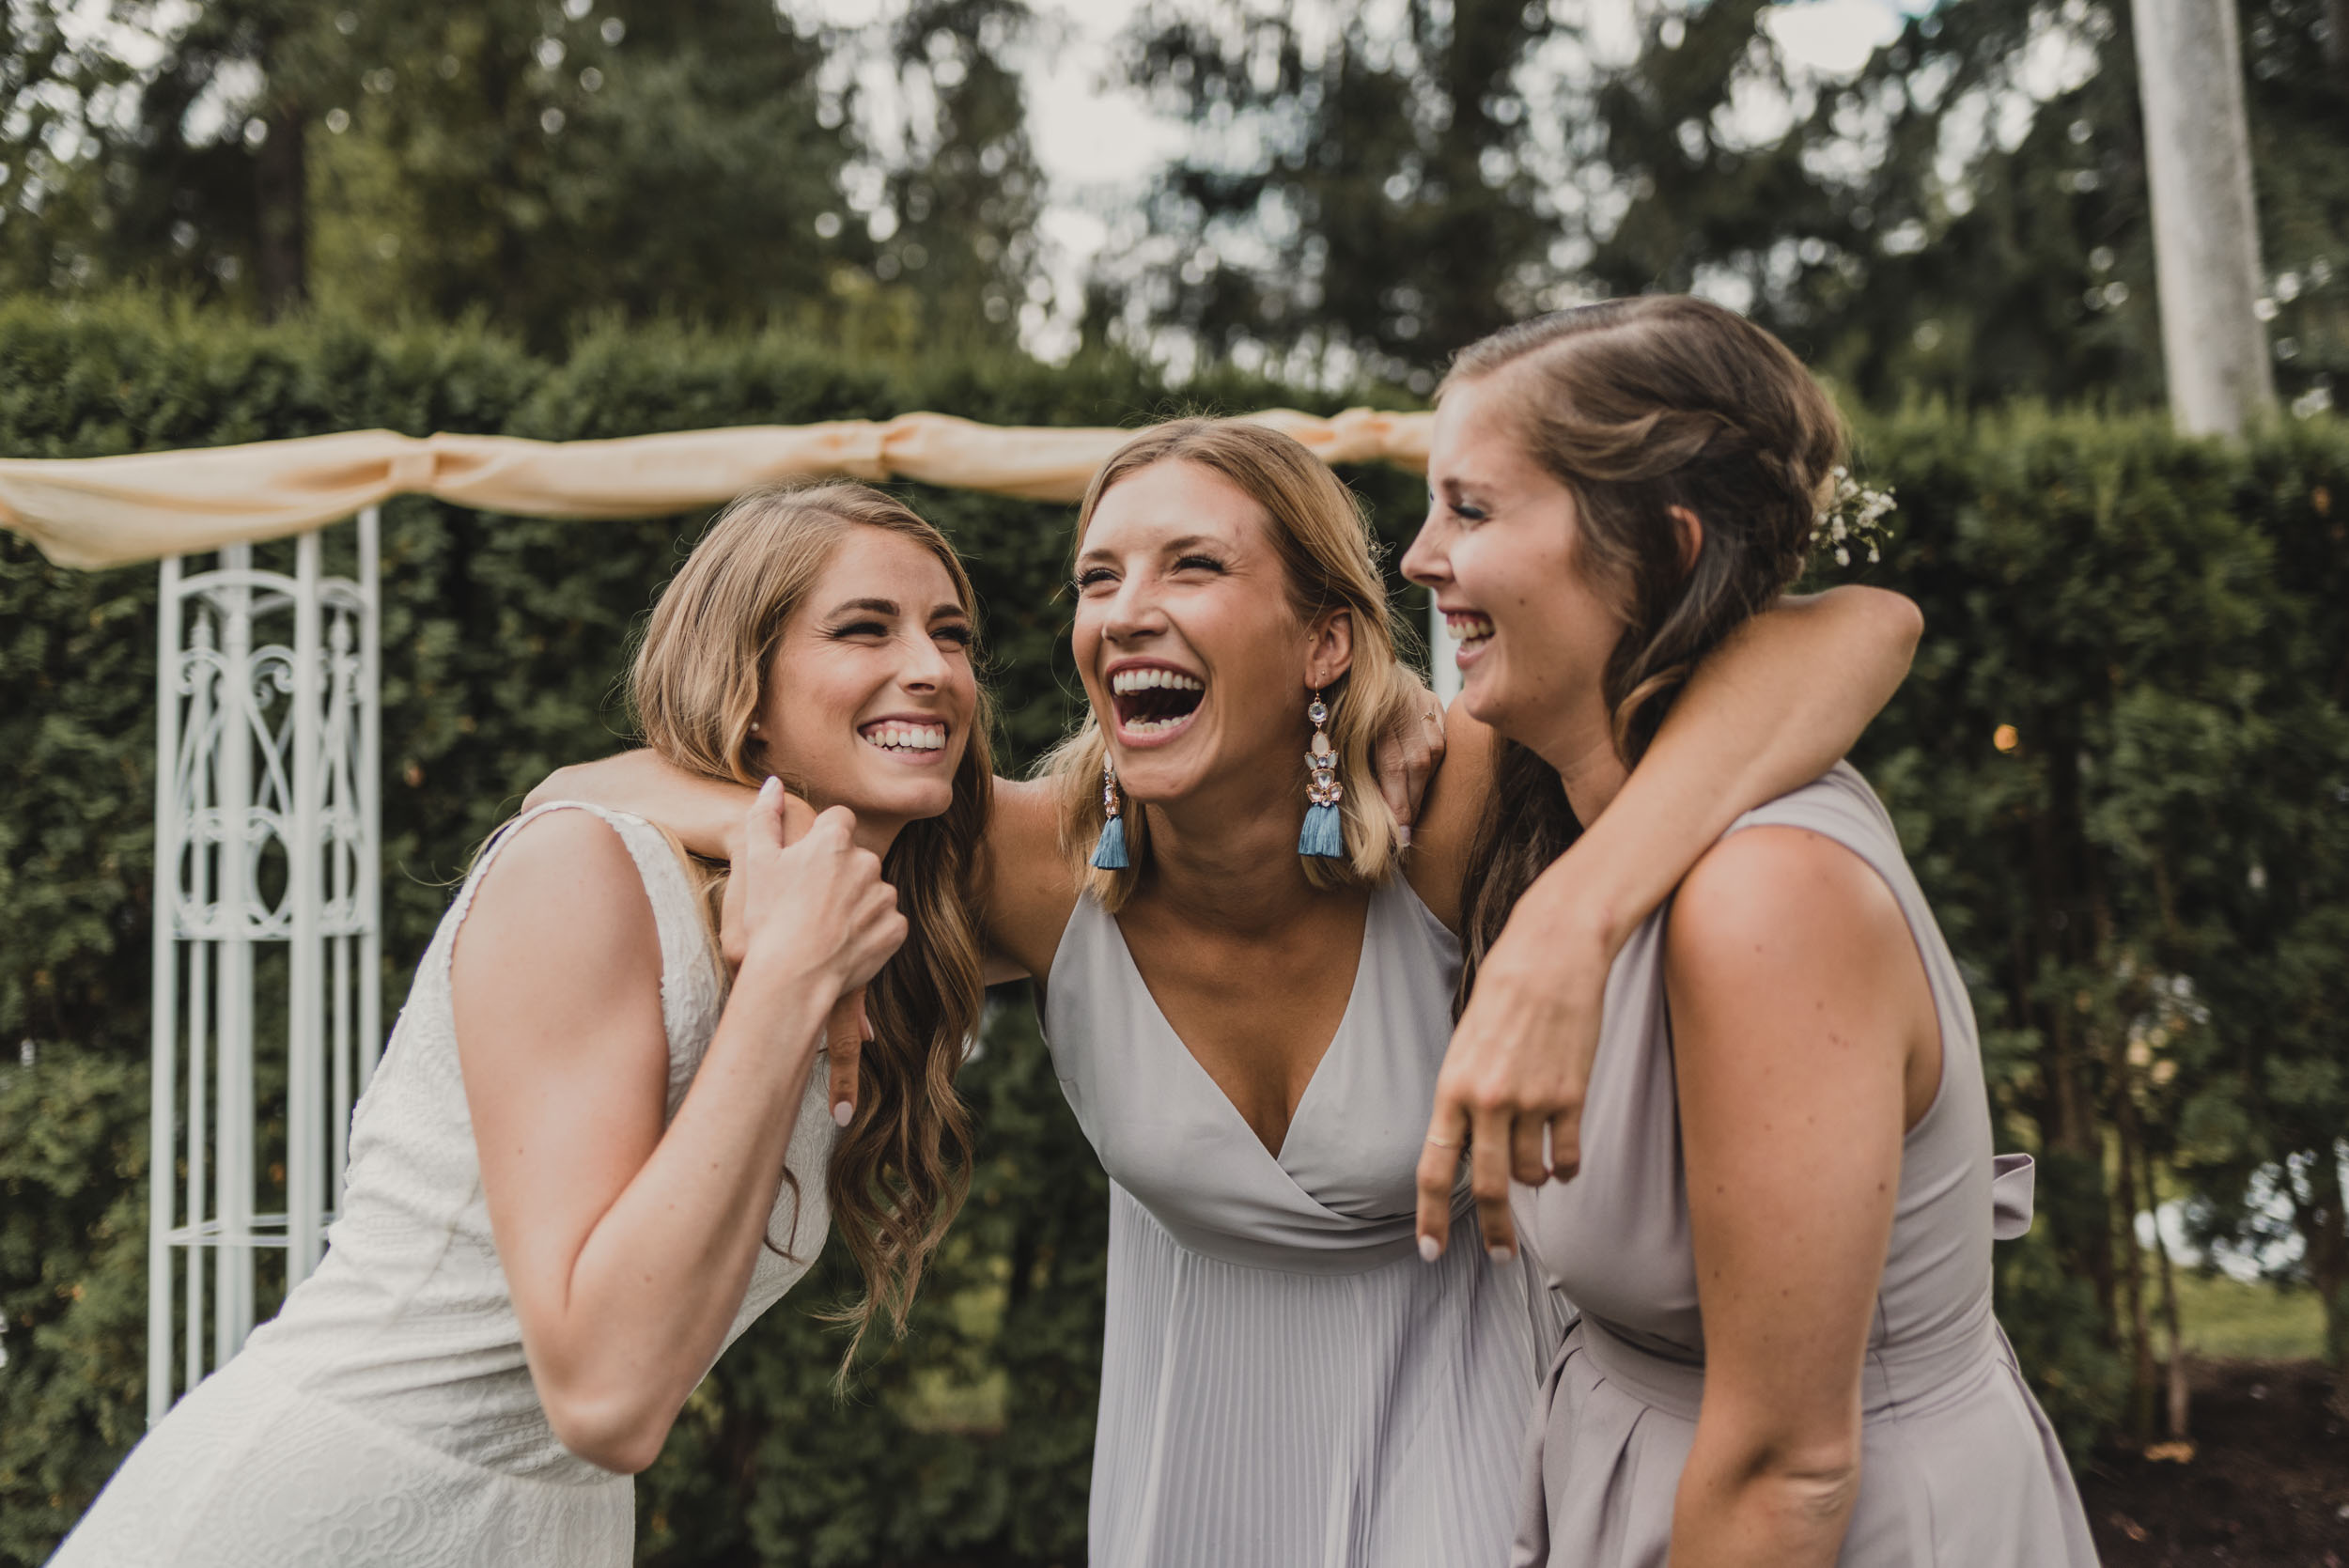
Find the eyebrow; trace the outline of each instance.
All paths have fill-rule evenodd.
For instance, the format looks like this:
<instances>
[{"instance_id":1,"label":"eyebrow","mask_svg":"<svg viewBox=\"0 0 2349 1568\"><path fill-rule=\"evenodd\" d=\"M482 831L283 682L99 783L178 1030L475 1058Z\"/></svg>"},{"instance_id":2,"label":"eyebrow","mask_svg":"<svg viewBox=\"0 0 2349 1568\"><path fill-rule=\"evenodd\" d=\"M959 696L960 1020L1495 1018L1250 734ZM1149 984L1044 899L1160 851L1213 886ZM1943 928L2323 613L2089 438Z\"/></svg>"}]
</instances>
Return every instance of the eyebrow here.
<instances>
[{"instance_id":1,"label":"eyebrow","mask_svg":"<svg viewBox=\"0 0 2349 1568\"><path fill-rule=\"evenodd\" d=\"M829 615L833 616L858 612L894 617L901 613L897 601L878 598L861 598L844 601L834 607ZM929 619L934 620L944 617L969 618L969 612L957 601L941 601L929 612Z\"/></svg>"},{"instance_id":2,"label":"eyebrow","mask_svg":"<svg viewBox=\"0 0 2349 1568\"><path fill-rule=\"evenodd\" d=\"M1195 533L1162 542L1159 548L1162 553L1174 553L1201 546L1211 546L1221 549L1232 549L1232 541L1221 537ZM1080 562L1096 558L1112 558L1114 553L1097 546L1087 549L1079 556Z\"/></svg>"}]
</instances>

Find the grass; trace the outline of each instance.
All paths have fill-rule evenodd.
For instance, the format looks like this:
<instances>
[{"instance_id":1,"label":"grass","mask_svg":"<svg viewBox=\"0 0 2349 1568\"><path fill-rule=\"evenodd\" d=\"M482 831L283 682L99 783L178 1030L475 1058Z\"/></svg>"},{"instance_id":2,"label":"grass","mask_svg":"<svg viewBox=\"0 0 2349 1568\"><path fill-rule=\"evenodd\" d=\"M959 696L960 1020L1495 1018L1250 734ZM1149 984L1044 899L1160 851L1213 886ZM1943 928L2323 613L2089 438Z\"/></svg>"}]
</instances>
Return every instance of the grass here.
<instances>
[{"instance_id":1,"label":"grass","mask_svg":"<svg viewBox=\"0 0 2349 1568\"><path fill-rule=\"evenodd\" d=\"M2220 1274L2207 1275L2183 1267L2176 1276L2184 1340L2192 1353L2213 1358L2313 1359L2323 1353L2323 1309L2314 1293L2306 1287L2287 1288L2265 1282L2243 1282Z\"/></svg>"}]
</instances>

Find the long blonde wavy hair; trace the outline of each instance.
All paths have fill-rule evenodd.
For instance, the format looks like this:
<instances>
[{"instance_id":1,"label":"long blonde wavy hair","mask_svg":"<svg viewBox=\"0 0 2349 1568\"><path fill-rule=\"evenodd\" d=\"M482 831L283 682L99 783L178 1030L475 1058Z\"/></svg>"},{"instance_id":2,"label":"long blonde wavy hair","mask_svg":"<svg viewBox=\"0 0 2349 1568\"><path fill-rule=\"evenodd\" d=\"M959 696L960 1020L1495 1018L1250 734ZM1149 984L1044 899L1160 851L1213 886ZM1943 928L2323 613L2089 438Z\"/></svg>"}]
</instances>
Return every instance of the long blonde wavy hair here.
<instances>
[{"instance_id":1,"label":"long blonde wavy hair","mask_svg":"<svg viewBox=\"0 0 2349 1568\"><path fill-rule=\"evenodd\" d=\"M1340 807L1346 854L1344 859L1302 858L1306 877L1317 889L1377 885L1392 873L1401 845L1396 817L1378 789L1371 756L1373 742L1395 730L1423 696L1400 652L1409 635L1392 613L1365 518L1353 493L1303 444L1268 427L1239 420L1188 417L1153 427L1122 445L1095 477L1082 503L1071 554L1079 552L1103 496L1120 481L1162 460L1195 463L1230 482L1264 509L1268 538L1283 565L1291 608L1306 623L1334 609L1350 613L1353 646L1349 670L1324 691L1344 796ZM1114 871L1093 868L1088 860L1107 818L1100 789L1108 746L1097 715L1091 714L1042 761L1038 772L1054 780L1063 845L1082 884L1112 913L1131 897L1149 862L1148 813L1129 798L1123 803L1129 867ZM1287 791L1302 818L1308 775L1301 743L1290 774L1266 781L1268 788ZM1300 723L1310 693L1300 686L1296 694Z\"/></svg>"},{"instance_id":2,"label":"long blonde wavy hair","mask_svg":"<svg viewBox=\"0 0 2349 1568\"><path fill-rule=\"evenodd\" d=\"M882 861L910 928L905 943L866 987L866 1011L876 1037L861 1051L856 1115L836 1141L826 1178L833 1219L863 1279L863 1296L839 1314L854 1330L841 1370L844 1376L866 1330L881 1316L900 1334L924 1268L969 1188L970 1120L953 1082L984 1001L981 946L974 914L977 852L990 805L992 707L983 684L946 813L905 825ZM942 534L896 500L866 486L842 483L805 488L759 487L735 499L704 535L657 603L630 674L631 702L645 742L675 765L708 777L756 785L768 770L756 758L751 733L781 636L839 547L858 528L874 528L915 541L941 563L975 626L975 595L957 554Z\"/></svg>"}]
</instances>

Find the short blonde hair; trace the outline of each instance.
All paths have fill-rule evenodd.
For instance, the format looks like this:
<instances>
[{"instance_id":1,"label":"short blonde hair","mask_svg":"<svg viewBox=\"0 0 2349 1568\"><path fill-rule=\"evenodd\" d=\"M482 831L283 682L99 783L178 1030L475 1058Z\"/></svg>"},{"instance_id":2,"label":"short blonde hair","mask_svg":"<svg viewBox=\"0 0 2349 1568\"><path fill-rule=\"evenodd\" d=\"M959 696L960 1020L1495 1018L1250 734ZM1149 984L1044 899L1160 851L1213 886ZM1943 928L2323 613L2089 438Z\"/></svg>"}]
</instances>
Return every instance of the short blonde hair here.
<instances>
[{"instance_id":1,"label":"short blonde hair","mask_svg":"<svg viewBox=\"0 0 2349 1568\"><path fill-rule=\"evenodd\" d=\"M1234 419L1187 418L1151 427L1121 446L1094 478L1081 507L1072 550L1079 551L1103 496L1121 480L1161 461L1191 462L1227 480L1265 510L1268 538L1283 567L1291 605L1303 621L1343 609L1353 623L1350 669L1324 691L1331 714L1327 728L1338 757L1345 858L1304 857L1307 878L1317 888L1380 885L1392 872L1401 847L1398 820L1377 787L1371 754L1373 742L1394 730L1423 695L1403 657L1408 635L1392 613L1365 516L1353 493L1303 444L1268 427ZM1093 868L1089 857L1107 819L1100 788L1108 747L1098 719L1091 714L1044 760L1039 771L1055 782L1063 848L1073 860L1081 881L1112 913L1130 897L1149 859L1146 814L1129 800L1123 814L1129 865L1121 871ZM1289 790L1302 811L1307 777L1301 750L1293 774L1268 781L1268 787ZM1297 705L1301 715L1307 694L1299 688Z\"/></svg>"}]
</instances>

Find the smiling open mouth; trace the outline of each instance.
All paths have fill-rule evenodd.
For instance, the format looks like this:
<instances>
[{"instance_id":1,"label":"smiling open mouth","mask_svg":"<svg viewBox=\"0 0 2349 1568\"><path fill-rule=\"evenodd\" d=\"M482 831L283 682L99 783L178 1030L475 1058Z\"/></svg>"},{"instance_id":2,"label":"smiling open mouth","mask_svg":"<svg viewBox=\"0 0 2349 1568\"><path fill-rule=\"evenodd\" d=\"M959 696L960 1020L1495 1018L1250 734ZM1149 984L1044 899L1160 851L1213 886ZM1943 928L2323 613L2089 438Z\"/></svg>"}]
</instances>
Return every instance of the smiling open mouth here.
<instances>
[{"instance_id":1,"label":"smiling open mouth","mask_svg":"<svg viewBox=\"0 0 2349 1568\"><path fill-rule=\"evenodd\" d=\"M1193 716L1205 699L1205 682L1179 671L1156 666L1119 670L1111 676L1111 689L1119 729L1127 733L1146 735L1174 729Z\"/></svg>"},{"instance_id":2,"label":"smiling open mouth","mask_svg":"<svg viewBox=\"0 0 2349 1568\"><path fill-rule=\"evenodd\" d=\"M1445 615L1448 630L1464 650L1480 647L1493 636L1494 627L1490 618L1475 612L1447 612Z\"/></svg>"},{"instance_id":3,"label":"smiling open mouth","mask_svg":"<svg viewBox=\"0 0 2349 1568\"><path fill-rule=\"evenodd\" d=\"M946 743L947 732L944 723L890 720L876 722L862 727L859 733L865 742L884 751L915 753L941 751Z\"/></svg>"}]
</instances>

